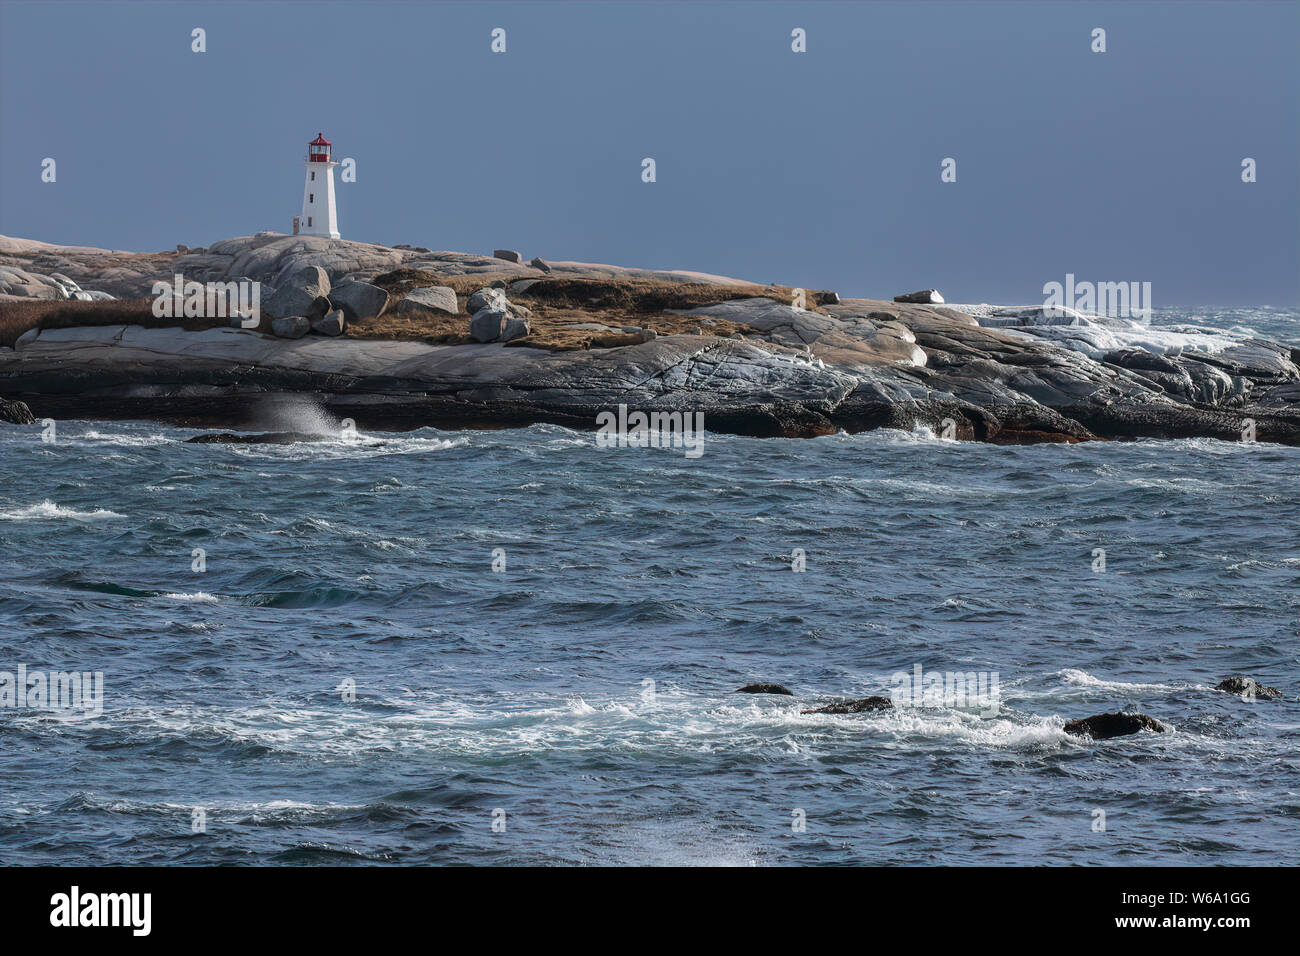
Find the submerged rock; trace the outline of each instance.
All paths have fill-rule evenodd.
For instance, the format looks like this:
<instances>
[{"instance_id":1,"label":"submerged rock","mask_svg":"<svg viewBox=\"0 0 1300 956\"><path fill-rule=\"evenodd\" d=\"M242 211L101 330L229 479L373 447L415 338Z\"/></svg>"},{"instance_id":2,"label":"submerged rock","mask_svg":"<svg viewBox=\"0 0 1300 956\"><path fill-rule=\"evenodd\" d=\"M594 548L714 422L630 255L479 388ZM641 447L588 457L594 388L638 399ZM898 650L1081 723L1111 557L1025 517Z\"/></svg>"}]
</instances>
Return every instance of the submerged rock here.
<instances>
[{"instance_id":1,"label":"submerged rock","mask_svg":"<svg viewBox=\"0 0 1300 956\"><path fill-rule=\"evenodd\" d=\"M1258 698L1273 699L1280 698L1284 695L1279 689L1261 684L1252 678L1236 676L1223 680L1214 689L1249 698Z\"/></svg>"},{"instance_id":2,"label":"submerged rock","mask_svg":"<svg viewBox=\"0 0 1300 956\"><path fill-rule=\"evenodd\" d=\"M1068 734L1096 739L1104 739L1133 734L1146 730L1162 733L1168 729L1157 720L1144 714L1136 713L1104 713L1089 717L1065 722L1063 730Z\"/></svg>"},{"instance_id":3,"label":"submerged rock","mask_svg":"<svg viewBox=\"0 0 1300 956\"><path fill-rule=\"evenodd\" d=\"M0 398L0 422L15 424L32 424L36 421L29 408L24 402Z\"/></svg>"},{"instance_id":4,"label":"submerged rock","mask_svg":"<svg viewBox=\"0 0 1300 956\"><path fill-rule=\"evenodd\" d=\"M800 711L801 714L847 714L892 709L893 703L889 697L879 696L871 696L864 698L837 701L821 707Z\"/></svg>"},{"instance_id":5,"label":"submerged rock","mask_svg":"<svg viewBox=\"0 0 1300 956\"><path fill-rule=\"evenodd\" d=\"M776 683L760 682L747 685L738 689L736 693L765 694L769 694L794 696L793 692L782 685Z\"/></svg>"}]
</instances>

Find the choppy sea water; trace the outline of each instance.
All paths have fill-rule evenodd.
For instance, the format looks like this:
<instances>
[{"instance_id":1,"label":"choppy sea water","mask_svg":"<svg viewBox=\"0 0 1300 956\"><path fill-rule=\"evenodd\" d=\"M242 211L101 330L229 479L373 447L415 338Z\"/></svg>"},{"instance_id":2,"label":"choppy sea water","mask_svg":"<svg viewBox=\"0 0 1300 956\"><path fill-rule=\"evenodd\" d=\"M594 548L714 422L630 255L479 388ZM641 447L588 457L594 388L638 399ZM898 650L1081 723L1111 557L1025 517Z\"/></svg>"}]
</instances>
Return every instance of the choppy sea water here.
<instances>
[{"instance_id":1,"label":"choppy sea water","mask_svg":"<svg viewBox=\"0 0 1300 956\"><path fill-rule=\"evenodd\" d=\"M497 432L421 432L286 446L185 445L194 432L145 423L59 422L56 442L42 443L40 426L0 429L0 671L102 671L102 713L0 706L0 863L1034 864L1295 864L1298 759L1296 449L1205 440L1001 448L894 431L808 440L762 440L709 434L697 460L676 449L598 449L592 435L549 426ZM996 715L953 704L858 715L799 715L830 697L890 693L892 674L925 671L997 672L1001 693ZM1093 743L1064 735L1062 720L1127 707L1156 716L1173 730ZM1211 689L1233 673L1282 688L1287 699L1249 702ZM755 679L784 682L796 698L731 693Z\"/></svg>"}]
</instances>

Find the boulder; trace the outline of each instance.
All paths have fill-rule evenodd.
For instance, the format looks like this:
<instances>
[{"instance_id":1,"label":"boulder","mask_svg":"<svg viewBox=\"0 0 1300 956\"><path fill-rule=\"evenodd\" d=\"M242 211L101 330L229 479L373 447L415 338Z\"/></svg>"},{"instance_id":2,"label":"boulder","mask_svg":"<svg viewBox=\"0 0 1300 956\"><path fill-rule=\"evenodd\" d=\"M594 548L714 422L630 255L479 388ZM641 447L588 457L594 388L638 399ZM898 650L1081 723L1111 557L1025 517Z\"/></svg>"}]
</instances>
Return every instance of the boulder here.
<instances>
[{"instance_id":1,"label":"boulder","mask_svg":"<svg viewBox=\"0 0 1300 956\"><path fill-rule=\"evenodd\" d=\"M475 314L470 321L470 335L477 342L485 343L497 341L502 335L506 324L511 318L503 309L485 308Z\"/></svg>"},{"instance_id":2,"label":"boulder","mask_svg":"<svg viewBox=\"0 0 1300 956\"><path fill-rule=\"evenodd\" d=\"M63 288L49 277L41 274L31 273L21 269L0 265L0 296L17 299L22 298L59 300L68 298Z\"/></svg>"},{"instance_id":3,"label":"boulder","mask_svg":"<svg viewBox=\"0 0 1300 956\"><path fill-rule=\"evenodd\" d=\"M536 257L529 262L530 267L537 269L546 273L550 273L552 269L544 260L539 257Z\"/></svg>"},{"instance_id":4,"label":"boulder","mask_svg":"<svg viewBox=\"0 0 1300 956\"><path fill-rule=\"evenodd\" d=\"M823 305L840 304L840 298L837 292L828 290L815 293L815 300L818 305Z\"/></svg>"},{"instance_id":5,"label":"boulder","mask_svg":"<svg viewBox=\"0 0 1300 956\"><path fill-rule=\"evenodd\" d=\"M409 292L391 310L396 314L431 311L454 315L459 311L456 295L452 288L441 286L429 286L415 289Z\"/></svg>"},{"instance_id":6,"label":"boulder","mask_svg":"<svg viewBox=\"0 0 1300 956\"><path fill-rule=\"evenodd\" d=\"M268 282L256 280L244 275L240 275L232 280L229 280L240 284L247 283L251 284L256 282L259 287L259 303L264 302L274 295L278 290Z\"/></svg>"},{"instance_id":7,"label":"boulder","mask_svg":"<svg viewBox=\"0 0 1300 956\"><path fill-rule=\"evenodd\" d=\"M333 337L342 335L346 330L346 320L343 310L334 310L312 324L311 331L315 334Z\"/></svg>"},{"instance_id":8,"label":"boulder","mask_svg":"<svg viewBox=\"0 0 1300 956\"><path fill-rule=\"evenodd\" d=\"M311 320L303 316L287 316L273 319L271 323L271 330L273 335L279 338L292 339L298 339L308 334L312 327Z\"/></svg>"},{"instance_id":9,"label":"boulder","mask_svg":"<svg viewBox=\"0 0 1300 956\"><path fill-rule=\"evenodd\" d=\"M901 303L928 304L943 304L945 300L936 289L928 289L907 294L895 296L893 301Z\"/></svg>"},{"instance_id":10,"label":"boulder","mask_svg":"<svg viewBox=\"0 0 1300 956\"><path fill-rule=\"evenodd\" d=\"M283 278L272 295L263 302L261 308L273 318L299 316L314 320L323 316L332 307L328 296L331 290L327 272L318 266L310 265L298 268Z\"/></svg>"},{"instance_id":11,"label":"boulder","mask_svg":"<svg viewBox=\"0 0 1300 956\"><path fill-rule=\"evenodd\" d=\"M765 694L769 694L793 696L793 692L782 685L774 683L762 682L747 685L738 689L736 693Z\"/></svg>"},{"instance_id":12,"label":"boulder","mask_svg":"<svg viewBox=\"0 0 1300 956\"><path fill-rule=\"evenodd\" d=\"M515 263L523 263L521 254L518 251L497 249L493 253L493 257L499 259Z\"/></svg>"},{"instance_id":13,"label":"boulder","mask_svg":"<svg viewBox=\"0 0 1300 956\"><path fill-rule=\"evenodd\" d=\"M866 712L890 709L894 706L890 697L878 696L870 696L865 698L837 701L821 707L800 711L801 714L845 714Z\"/></svg>"},{"instance_id":14,"label":"boulder","mask_svg":"<svg viewBox=\"0 0 1300 956\"><path fill-rule=\"evenodd\" d=\"M1157 720L1144 714L1136 713L1104 713L1086 718L1068 721L1064 725L1064 730L1067 734L1102 739L1134 734L1144 730L1162 733L1168 729Z\"/></svg>"},{"instance_id":15,"label":"boulder","mask_svg":"<svg viewBox=\"0 0 1300 956\"><path fill-rule=\"evenodd\" d=\"M527 291L531 287L541 280L534 278L517 280L517 281L510 283L507 290L509 294L521 294Z\"/></svg>"},{"instance_id":16,"label":"boulder","mask_svg":"<svg viewBox=\"0 0 1300 956\"><path fill-rule=\"evenodd\" d=\"M1237 676L1224 679L1214 689L1249 698L1258 698L1273 699L1280 698L1284 695L1279 689L1261 684L1253 679Z\"/></svg>"},{"instance_id":17,"label":"boulder","mask_svg":"<svg viewBox=\"0 0 1300 956\"><path fill-rule=\"evenodd\" d=\"M510 304L504 291L498 288L488 287L479 290L469 296L466 306L466 310L472 317L485 309L495 309L508 313Z\"/></svg>"},{"instance_id":18,"label":"boulder","mask_svg":"<svg viewBox=\"0 0 1300 956\"><path fill-rule=\"evenodd\" d=\"M51 273L48 278L55 283L63 293L64 297L68 299L77 299L81 297L77 294L82 291L76 281L60 273Z\"/></svg>"},{"instance_id":19,"label":"boulder","mask_svg":"<svg viewBox=\"0 0 1300 956\"><path fill-rule=\"evenodd\" d=\"M527 336L531 333L531 328L528 319L511 317L507 319L499 339L503 342L507 342Z\"/></svg>"},{"instance_id":20,"label":"boulder","mask_svg":"<svg viewBox=\"0 0 1300 956\"><path fill-rule=\"evenodd\" d=\"M27 405L21 401L0 399L0 422L14 424L34 424L36 420Z\"/></svg>"},{"instance_id":21,"label":"boulder","mask_svg":"<svg viewBox=\"0 0 1300 956\"><path fill-rule=\"evenodd\" d=\"M333 286L328 297L332 304L343 311L347 321L354 322L378 317L384 313L389 301L389 295L386 290L366 282L355 280L346 280Z\"/></svg>"}]
</instances>

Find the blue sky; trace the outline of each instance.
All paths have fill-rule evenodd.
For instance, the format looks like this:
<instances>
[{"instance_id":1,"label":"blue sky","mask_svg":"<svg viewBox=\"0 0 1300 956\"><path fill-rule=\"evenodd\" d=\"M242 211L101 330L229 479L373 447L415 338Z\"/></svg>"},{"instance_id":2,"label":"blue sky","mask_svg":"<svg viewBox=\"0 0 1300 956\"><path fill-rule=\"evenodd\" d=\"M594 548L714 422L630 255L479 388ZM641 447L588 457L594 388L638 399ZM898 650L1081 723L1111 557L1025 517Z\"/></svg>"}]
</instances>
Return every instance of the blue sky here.
<instances>
[{"instance_id":1,"label":"blue sky","mask_svg":"<svg viewBox=\"0 0 1300 956\"><path fill-rule=\"evenodd\" d=\"M358 182L338 185L340 225L344 238L478 252L509 246L530 256L700 270L877 298L935 285L952 301L1038 302L1049 280L1150 281L1155 305L1297 305L1300 255L1300 43L1300 5L1293 3L396 3L4 3L0 106L0 233L54 242L148 251L270 230L287 232L302 200L302 153L319 129L357 164ZM1107 53L1089 51L1094 27L1107 29ZM39 181L44 157L57 159L57 183ZM1258 182L1241 183L1242 158L1257 160ZM507 53L489 51L494 27L507 30ZM657 183L641 182L642 158L656 159ZM789 49L794 27L807 30L807 53ZM190 52L195 26L207 31L207 53ZM957 182L939 181L945 157L957 160Z\"/></svg>"}]
</instances>

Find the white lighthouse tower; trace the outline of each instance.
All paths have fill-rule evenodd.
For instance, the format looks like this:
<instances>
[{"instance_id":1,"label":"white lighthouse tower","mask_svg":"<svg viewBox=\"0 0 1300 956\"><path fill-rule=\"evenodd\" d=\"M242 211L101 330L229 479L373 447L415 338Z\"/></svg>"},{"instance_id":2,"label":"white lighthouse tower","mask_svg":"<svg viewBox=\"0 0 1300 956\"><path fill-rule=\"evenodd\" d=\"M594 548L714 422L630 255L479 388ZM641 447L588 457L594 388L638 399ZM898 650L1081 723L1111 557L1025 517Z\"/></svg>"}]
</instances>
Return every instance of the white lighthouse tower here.
<instances>
[{"instance_id":1,"label":"white lighthouse tower","mask_svg":"<svg viewBox=\"0 0 1300 956\"><path fill-rule=\"evenodd\" d=\"M331 159L332 144L319 132L317 138L309 143L309 151L305 159L306 172L301 216L294 218L294 234L328 237L335 239L341 238L338 228L334 188L333 167L340 165Z\"/></svg>"}]
</instances>

